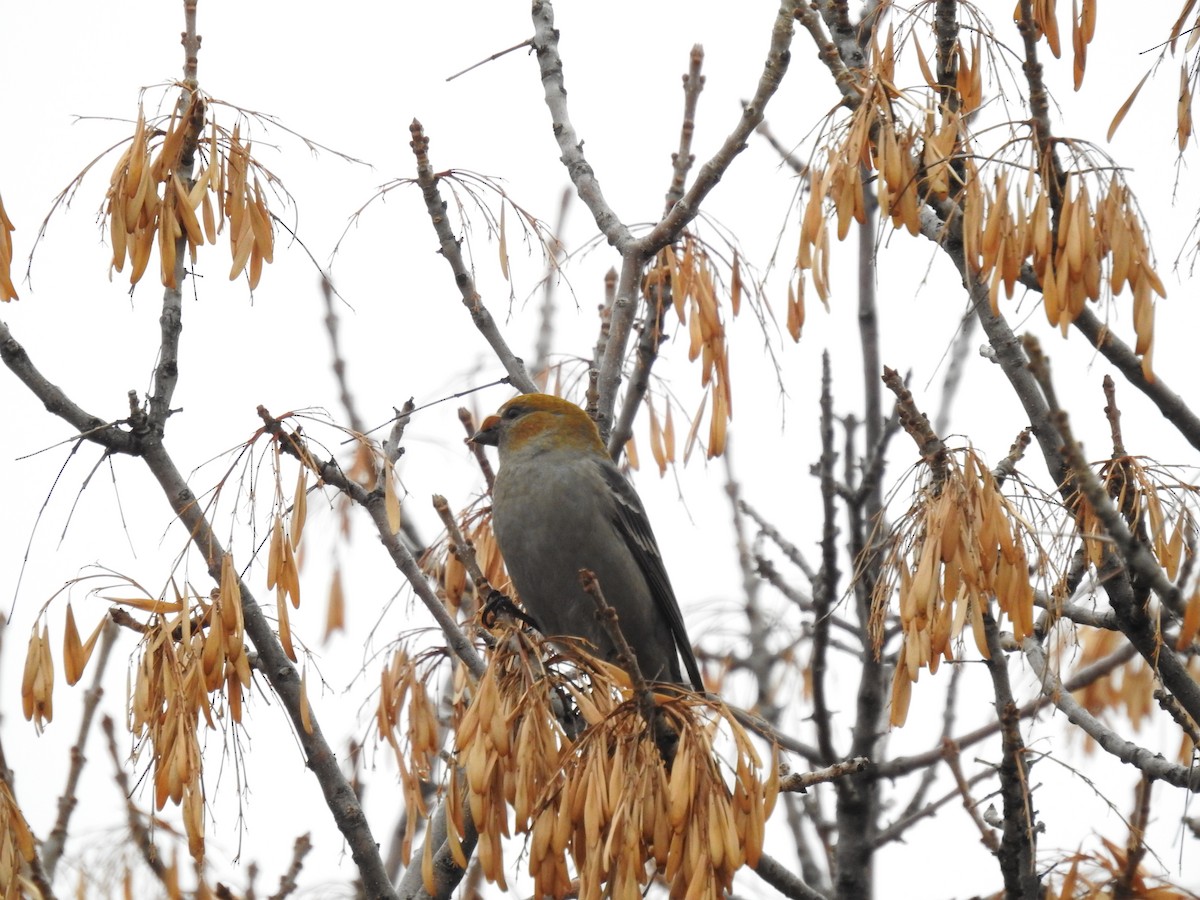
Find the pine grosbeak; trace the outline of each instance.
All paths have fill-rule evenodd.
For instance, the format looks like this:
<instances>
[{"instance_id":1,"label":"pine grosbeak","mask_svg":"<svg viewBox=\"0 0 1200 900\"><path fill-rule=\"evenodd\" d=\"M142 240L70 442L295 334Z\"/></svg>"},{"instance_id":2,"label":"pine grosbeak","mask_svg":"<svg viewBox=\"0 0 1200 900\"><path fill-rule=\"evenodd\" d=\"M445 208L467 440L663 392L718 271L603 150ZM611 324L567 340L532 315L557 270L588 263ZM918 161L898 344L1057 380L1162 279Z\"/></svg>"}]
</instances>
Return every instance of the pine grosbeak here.
<instances>
[{"instance_id":1,"label":"pine grosbeak","mask_svg":"<svg viewBox=\"0 0 1200 900\"><path fill-rule=\"evenodd\" d=\"M621 629L646 679L682 683L680 655L694 688L703 690L702 680L689 643L682 616L641 501L607 453L594 422L581 408L563 399L544 394L527 394L511 399L484 421L472 441L498 447L500 462L493 489L493 528L515 589L544 634L584 638L606 659L615 660L616 648L596 616L595 602L581 588L579 573L584 568L594 571L606 601L616 611Z\"/></svg>"}]
</instances>

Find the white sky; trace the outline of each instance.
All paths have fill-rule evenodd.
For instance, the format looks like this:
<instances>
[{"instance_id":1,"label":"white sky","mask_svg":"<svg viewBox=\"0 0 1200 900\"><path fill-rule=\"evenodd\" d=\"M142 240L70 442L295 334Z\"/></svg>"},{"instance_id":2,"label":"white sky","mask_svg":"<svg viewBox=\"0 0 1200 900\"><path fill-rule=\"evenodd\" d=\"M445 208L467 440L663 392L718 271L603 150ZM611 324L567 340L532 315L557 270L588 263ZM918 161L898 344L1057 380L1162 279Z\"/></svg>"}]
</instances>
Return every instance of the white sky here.
<instances>
[{"instance_id":1,"label":"white sky","mask_svg":"<svg viewBox=\"0 0 1200 900\"><path fill-rule=\"evenodd\" d=\"M445 77L531 35L527 4L462 1L454 4L200 4L200 84L214 97L277 117L292 130L374 165L353 166L326 152L314 158L286 132L253 127L256 151L298 198L300 235L322 265L352 214L382 182L415 174L407 126L417 116L432 139L432 163L497 176L521 206L553 223L565 182L534 62L521 50L446 84ZM71 511L79 486L99 454L86 446L71 460L34 534L38 511L68 457L68 433L8 373L0 373L0 452L8 471L0 530L0 609L15 605L0 661L0 728L20 798L39 836L50 829L83 694L58 683L55 721L40 738L20 717L18 692L25 640L41 605L67 580L104 564L158 591L184 538L140 462L114 461L126 529L114 516L114 487L104 466ZM695 148L700 161L718 146L756 84L777 4L611 2L601 5L560 2L556 10L573 120L612 207L631 224L659 216L678 137L681 77L693 42L707 50ZM95 155L127 133L141 87L179 76L181 3L4 4L0 16L0 189L15 232L15 281L55 194ZM186 284L180 378L167 446L201 492L225 471L221 455L254 432L260 402L274 412L322 406L341 422L314 266L282 237L252 302L242 281L229 284L226 245L202 250L196 286ZM471 327L414 187L372 205L342 245L332 275L353 310L342 309L342 337L357 402L373 424L410 396L423 403L502 375ZM151 271L130 300L124 278L106 279L109 252L94 222L114 159L103 160L68 209L56 212L17 302L0 313L46 375L95 415L127 416L127 390L147 391L157 345L160 294ZM735 398L732 457L747 498L806 549L816 540L815 412L821 350L832 350L839 411L856 411L860 383L850 243L840 246L831 313L811 302L801 344L763 334L747 312L731 328ZM380 648L398 631L430 624L418 603L387 603L404 586L360 521L353 545L334 548L334 518L313 499L302 607L292 625L311 645L330 687L313 704L331 738L367 734ZM1195 399L1193 286L1169 272L1191 222L1196 185L1186 170L1173 208L1175 68L1168 63L1107 149L1130 174L1151 223L1169 297L1158 314L1157 370L1177 390ZM740 595L721 465L700 462L659 481L644 445L638 487L649 508L695 640L720 651ZM243 860L260 863L260 889L272 890L297 834L314 831L303 882L310 887L351 878L352 868L276 704L259 693L249 703ZM935 410L942 356L964 302L956 277L927 241L889 235L879 271L884 363L912 372L917 401ZM1119 20L1104 6L1082 97L1069 91L1069 58L1047 66L1066 120L1058 132L1102 142L1109 120L1143 72L1170 21ZM881 897L960 897L999 886L998 873L953 803L925 833L928 844L893 845L879 855ZM765 268L781 226L784 265L794 248L793 179L764 144L754 140L710 198L706 210L739 236L747 261ZM429 538L438 531L426 498L437 491L462 507L481 490L451 402L423 412L408 430L403 472L409 509ZM514 304L480 222L470 236L480 291L519 354L531 359L542 258L520 246L509 215ZM1107 450L1099 382L1106 369L1078 336L1056 340L1033 302L1007 305L1013 324L1042 334L1067 397L1083 400L1074 421L1094 457ZM995 461L1025 422L995 367L973 361L952 425ZM1048 824L1040 846L1073 848L1092 828L1123 842L1121 823L1075 777L1046 764L1039 807ZM794 39L792 68L767 117L783 141L800 142L838 99L803 32ZM557 349L574 355L590 353L603 271L617 259L602 247L572 264L559 294ZM100 740L93 736L71 852L105 852L121 812ZM1195 458L1130 391L1119 387L1130 450L1195 467ZM234 777L212 765L206 786L218 817L208 852L216 870L230 872L238 849ZM330 556L343 560L353 632L319 645ZM365 798L377 838L384 844L401 801L392 766L381 752ZM927 748L934 730L936 684L918 684L910 724L889 741L893 753ZM1185 883L1200 886L1194 862L1180 870L1173 826L1182 811L1176 794L1157 806L1162 861ZM1059 752L1104 786L1121 767L1067 752L1058 727L1039 726L1035 746ZM990 693L982 671L965 679L960 709L963 730L988 716ZM692 410L698 402L697 373L680 358L656 369ZM128 634L117 644L104 709L120 716L123 662L135 649ZM106 606L79 587L71 593L80 628L90 630ZM563 238L573 251L596 230L577 201ZM1009 43L1017 41L1007 1L981 3ZM495 387L466 402L486 414L510 394ZM762 347L775 346L788 396L782 400ZM1123 815L1132 805L1127 773L1108 794ZM58 662L63 606L60 597L49 614ZM1119 299L1113 321L1128 339L1129 298ZM890 475L897 478L912 457L900 439ZM173 102L174 92L151 88L146 109ZM1035 456L1024 469L1045 488L1044 471ZM761 895L758 879L742 876L738 890ZM208 590L202 567L190 566L195 586ZM769 297L782 323L780 280ZM963 758L997 759L988 744Z\"/></svg>"}]
</instances>

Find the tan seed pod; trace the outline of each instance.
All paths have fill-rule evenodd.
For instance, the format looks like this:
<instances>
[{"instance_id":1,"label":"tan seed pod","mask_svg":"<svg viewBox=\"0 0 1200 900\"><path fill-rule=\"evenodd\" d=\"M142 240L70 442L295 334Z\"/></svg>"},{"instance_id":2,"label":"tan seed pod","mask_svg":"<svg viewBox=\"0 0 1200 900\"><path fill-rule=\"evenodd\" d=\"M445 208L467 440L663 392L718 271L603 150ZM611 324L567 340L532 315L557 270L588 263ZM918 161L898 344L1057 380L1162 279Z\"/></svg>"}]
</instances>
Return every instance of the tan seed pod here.
<instances>
[{"instance_id":1,"label":"tan seed pod","mask_svg":"<svg viewBox=\"0 0 1200 900\"><path fill-rule=\"evenodd\" d=\"M146 125L143 110L139 108L139 112L134 134L130 147L127 151L128 157L128 169L124 179L127 200L134 197L142 180L147 161L147 142Z\"/></svg>"},{"instance_id":2,"label":"tan seed pod","mask_svg":"<svg viewBox=\"0 0 1200 900\"><path fill-rule=\"evenodd\" d=\"M396 488L394 466L390 459L385 461L384 470L384 481L385 507L388 524L392 534L396 534L399 530L401 525L401 514L400 503Z\"/></svg>"},{"instance_id":3,"label":"tan seed pod","mask_svg":"<svg viewBox=\"0 0 1200 900\"><path fill-rule=\"evenodd\" d=\"M209 244L215 244L218 236L218 231L215 219L213 205L210 195L206 192L202 196L200 205L205 236Z\"/></svg>"},{"instance_id":4,"label":"tan seed pod","mask_svg":"<svg viewBox=\"0 0 1200 900\"><path fill-rule=\"evenodd\" d=\"M911 698L911 683L905 666L897 666L894 673L890 705L889 724L894 727L903 727L906 720Z\"/></svg>"},{"instance_id":5,"label":"tan seed pod","mask_svg":"<svg viewBox=\"0 0 1200 900\"><path fill-rule=\"evenodd\" d=\"M251 221L255 242L265 262L270 263L273 259L273 231L270 214L263 198L259 184L256 177L255 184L255 197L253 202L248 203L248 211Z\"/></svg>"},{"instance_id":6,"label":"tan seed pod","mask_svg":"<svg viewBox=\"0 0 1200 900\"><path fill-rule=\"evenodd\" d=\"M250 258L254 245L250 220L246 217L242 218L240 230L231 216L232 233L238 234L236 240L231 241L232 263L229 279L233 280L237 278L245 268Z\"/></svg>"},{"instance_id":7,"label":"tan seed pod","mask_svg":"<svg viewBox=\"0 0 1200 900\"><path fill-rule=\"evenodd\" d=\"M174 210L164 203L159 216L159 226L158 233L161 269L161 282L164 287L174 289L176 285L175 269L177 248L173 232L177 223L174 214Z\"/></svg>"},{"instance_id":8,"label":"tan seed pod","mask_svg":"<svg viewBox=\"0 0 1200 900\"><path fill-rule=\"evenodd\" d=\"M289 531L294 548L299 548L307 515L307 469L302 465L298 470L296 486L293 495L293 505L289 525Z\"/></svg>"},{"instance_id":9,"label":"tan seed pod","mask_svg":"<svg viewBox=\"0 0 1200 900\"><path fill-rule=\"evenodd\" d=\"M178 175L172 175L173 188L176 196L174 209L190 244L196 246L204 244L205 238L202 227L191 203L187 191Z\"/></svg>"},{"instance_id":10,"label":"tan seed pod","mask_svg":"<svg viewBox=\"0 0 1200 900\"><path fill-rule=\"evenodd\" d=\"M276 594L277 608L277 627L280 643L285 653L292 662L296 662L297 658L291 637L289 616L285 598L285 593L277 588Z\"/></svg>"},{"instance_id":11,"label":"tan seed pod","mask_svg":"<svg viewBox=\"0 0 1200 900\"><path fill-rule=\"evenodd\" d=\"M151 181L148 165L141 169L139 178L135 181L129 181L132 192L127 188L127 200L125 210L125 221L131 225L135 223L141 224L140 219L148 194L154 193L151 189ZM132 164L129 178L132 179Z\"/></svg>"},{"instance_id":12,"label":"tan seed pod","mask_svg":"<svg viewBox=\"0 0 1200 900\"><path fill-rule=\"evenodd\" d=\"M293 608L300 608L300 586L299 569L291 541L286 535L283 544L283 560L280 570L280 584L285 592L289 595Z\"/></svg>"},{"instance_id":13,"label":"tan seed pod","mask_svg":"<svg viewBox=\"0 0 1200 900\"><path fill-rule=\"evenodd\" d=\"M273 522L268 554L268 560L266 578L267 589L273 589L280 580L280 572L283 561L283 550L284 534L281 516L276 515Z\"/></svg>"},{"instance_id":14,"label":"tan seed pod","mask_svg":"<svg viewBox=\"0 0 1200 900\"><path fill-rule=\"evenodd\" d=\"M154 230L149 228L138 228L133 235L133 242L130 255L132 263L130 279L131 285L136 285L141 278L147 268L154 240Z\"/></svg>"}]
</instances>

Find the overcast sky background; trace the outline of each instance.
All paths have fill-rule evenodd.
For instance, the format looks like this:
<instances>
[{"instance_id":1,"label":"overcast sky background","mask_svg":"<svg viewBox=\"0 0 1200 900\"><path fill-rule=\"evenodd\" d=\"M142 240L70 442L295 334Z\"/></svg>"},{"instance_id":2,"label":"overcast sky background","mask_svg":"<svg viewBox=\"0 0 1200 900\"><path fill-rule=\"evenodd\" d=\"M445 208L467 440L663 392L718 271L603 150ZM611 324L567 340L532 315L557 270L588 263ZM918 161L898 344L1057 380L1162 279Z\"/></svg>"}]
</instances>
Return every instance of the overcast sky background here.
<instances>
[{"instance_id":1,"label":"overcast sky background","mask_svg":"<svg viewBox=\"0 0 1200 900\"><path fill-rule=\"evenodd\" d=\"M447 83L446 77L531 35L527 4L463 1L452 4L200 3L200 83L212 97L272 115L289 129L371 165L310 151L283 130L251 126L256 154L293 192L300 236L322 266L353 213L386 181L415 175L407 128L416 116L430 135L432 164L496 176L520 206L553 224L566 180L550 130L535 61L521 50ZM2 5L0 18L0 194L16 226L14 276L21 298L0 313L46 376L104 419L128 415L126 391L147 392L158 343L156 261L131 298L126 276L107 279L109 249L95 222L115 157L100 161L68 208L55 213L24 281L25 263L54 197L90 159L130 132L140 87L174 80L181 70L181 3L133 1ZM106 565L160 591L184 537L141 463L120 459L98 470L75 506L79 487L99 456L88 446L70 459L69 433L6 372L0 374L0 446L7 474L0 528L0 610L13 613L0 658L0 726L19 797L38 835L49 832L83 693L61 683L62 597L48 613L60 672L54 721L40 738L20 717L19 689L25 642L39 609L67 580ZM699 163L720 146L759 77L777 4L614 2L598 5L562 2L556 5L572 118L612 207L631 224L659 217L679 130L680 82L693 43L705 45L705 83L694 146ZM179 383L167 444L199 493L228 467L226 452L253 434L260 402L274 413L317 406L344 422L331 370L316 267L280 233L275 260L251 299L244 280L228 283L228 245L202 249L195 283L186 283ZM331 273L348 306L341 309L342 337L358 408L376 425L411 395L419 405L503 375L467 318L414 186L372 204L343 241ZM827 314L812 300L799 346L745 312L731 328L734 411L732 460L746 497L804 549L815 547L819 491L808 470L818 453L814 426L821 351L833 353L838 410L857 412L860 392L851 240L835 248L834 298ZM431 624L360 520L352 544L339 545L330 507L314 499L306 541L305 600L292 621L327 680L327 690L312 690L314 709L330 739L369 736L380 652L395 633ZM1197 209L1195 178L1175 168L1174 117L1178 65L1167 64L1106 150L1125 166L1149 219L1169 298L1159 306L1155 369L1186 398L1197 401L1193 282L1171 271ZM648 505L694 640L717 652L727 644L740 593L722 463L699 459L658 479L644 443L637 487ZM276 703L258 692L248 703L242 860L260 863L260 887L273 890L298 833L315 834L303 881L318 897L353 871ZM965 301L950 264L924 239L886 233L878 277L884 363L911 373L919 404L936 410L944 356ZM1101 143L1111 117L1147 67L1171 20L1119 19L1103 5L1083 93L1070 93L1070 59L1046 62L1064 120L1055 130ZM779 239L785 274L795 248L794 179L769 147L755 139L704 207L739 238L745 260L764 270ZM999 886L997 869L951 805L923 845L893 845L880 853L881 897L963 897ZM402 472L408 512L430 540L439 531L427 499L436 491L461 508L482 490L451 401L420 413L407 432ZM519 242L509 214L510 289L480 221L468 235L481 294L518 354L532 359L543 260ZM1032 298L1005 305L1014 327L1042 334L1092 457L1108 452L1099 381L1106 370L1077 334L1059 341ZM997 369L976 358L971 365L951 425L995 462L1026 422ZM1073 775L1048 763L1039 770L1048 829L1040 848L1074 848L1094 829L1123 843L1122 823ZM796 36L791 69L767 116L782 141L799 144L838 99L805 34ZM558 293L556 351L577 356L591 352L603 272L618 260L607 247L572 259ZM71 852L97 858L110 853L122 814L100 738L93 736ZM210 829L210 862L238 888L235 780L228 762L209 769L206 787L220 827ZM1130 450L1194 469L1195 457L1131 391L1118 387ZM1128 772L1067 747L1053 722L1037 726L1035 745L1086 769L1124 815L1133 803ZM916 686L910 724L889 739L892 752L927 749L936 725L938 684L924 679ZM365 802L384 845L402 800L387 753L378 752ZM1179 859L1177 795L1156 806L1161 862L1185 883L1200 888L1200 868ZM346 577L352 632L320 644L329 562L336 556ZM698 374L669 343L658 372L690 411L698 404ZM964 730L988 717L990 692L981 666L964 681L960 720ZM119 718L132 636L121 636L103 709ZM577 252L596 234L585 208L574 203L562 238ZM89 631L107 606L80 586L70 592L81 629ZM980 4L1010 45L1017 39L1006 0ZM511 394L497 386L463 401L485 415ZM156 86L146 91L146 112L169 108L176 91ZM914 456L900 438L888 477L893 485ZM1128 296L1113 306L1113 324L1131 341ZM783 323L783 280L768 281L768 300ZM738 890L752 896L766 891L753 875L741 875ZM198 590L210 587L194 558L186 570ZM1039 459L1024 463L1030 477L1049 488ZM996 748L980 747L970 757L996 759ZM261 572L250 580L268 598Z\"/></svg>"}]
</instances>

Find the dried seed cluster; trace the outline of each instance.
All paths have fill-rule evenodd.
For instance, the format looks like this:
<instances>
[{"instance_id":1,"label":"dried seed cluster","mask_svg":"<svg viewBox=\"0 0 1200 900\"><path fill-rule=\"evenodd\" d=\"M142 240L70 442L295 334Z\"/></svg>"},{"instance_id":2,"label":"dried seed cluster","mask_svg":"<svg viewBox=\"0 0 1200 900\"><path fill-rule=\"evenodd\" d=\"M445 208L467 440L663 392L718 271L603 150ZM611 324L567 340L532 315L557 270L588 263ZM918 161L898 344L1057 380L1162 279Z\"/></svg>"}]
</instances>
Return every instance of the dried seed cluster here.
<instances>
[{"instance_id":1,"label":"dried seed cluster","mask_svg":"<svg viewBox=\"0 0 1200 900\"><path fill-rule=\"evenodd\" d=\"M300 604L300 578L296 552L300 545L307 513L307 470L303 465L299 468L288 525L285 529L283 514L286 505L283 501L279 476L279 447L276 442L274 449L275 457L276 511L272 523L271 537L268 550L267 589L275 589L279 639L286 654L294 663L297 659L291 636L288 602L289 597L292 607L298 609Z\"/></svg>"},{"instance_id":2,"label":"dried seed cluster","mask_svg":"<svg viewBox=\"0 0 1200 900\"><path fill-rule=\"evenodd\" d=\"M935 674L942 658L954 659L952 643L969 619L979 654L990 659L984 632L983 613L993 597L1010 622L1017 641L1033 632L1033 592L1026 543L1035 544L1032 527L998 488L991 473L971 448L947 455L944 477L930 480L918 493L913 505L892 534L885 575L877 583L873 604L872 627L878 648L891 598L898 592L903 639L892 687L891 725L904 725L912 689L923 667ZM1038 569L1046 565L1039 553Z\"/></svg>"},{"instance_id":3,"label":"dried seed cluster","mask_svg":"<svg viewBox=\"0 0 1200 900\"><path fill-rule=\"evenodd\" d=\"M506 631L457 729L456 746L459 769L451 774L447 807L452 851L463 832L466 806L479 832L478 859L485 877L504 885L503 837L527 834L528 863L538 896L561 897L576 891L579 897L634 896L643 891L651 875L648 864L667 882L672 898L721 897L729 888L735 871L745 863L756 864L761 852L764 830L778 791L778 760L774 755L766 767L750 739L724 707L693 696L657 696L656 716L679 737L673 764L667 769L622 671L582 654L569 654L588 678L571 680L539 663L540 649L527 635ZM568 739L557 718L568 697L589 726L577 740ZM713 744L722 730L731 741L732 789L724 780Z\"/></svg>"},{"instance_id":4,"label":"dried seed cluster","mask_svg":"<svg viewBox=\"0 0 1200 900\"><path fill-rule=\"evenodd\" d=\"M1076 700L1095 716L1108 718L1120 711L1124 712L1135 731L1148 719L1155 706L1152 696L1158 678L1140 656L1134 658L1107 677L1094 679L1074 694ZM1076 668L1082 668L1101 660L1117 650L1124 642L1120 631L1099 628L1083 629L1076 664ZM1084 733L1085 749L1094 749L1094 741Z\"/></svg>"},{"instance_id":5,"label":"dried seed cluster","mask_svg":"<svg viewBox=\"0 0 1200 900\"><path fill-rule=\"evenodd\" d=\"M0 900L20 900L25 897L40 897L40 892L22 873L23 866L35 860L36 852L33 836L6 780L0 779L0 887Z\"/></svg>"},{"instance_id":6,"label":"dried seed cluster","mask_svg":"<svg viewBox=\"0 0 1200 900\"><path fill-rule=\"evenodd\" d=\"M450 550L445 534L422 555L420 562L422 570L435 584L438 595L456 617L462 611L464 600L473 601L468 603L467 614L471 615L480 603L465 567L457 555ZM463 535L473 548L476 562L488 584L506 593L511 592L510 580L492 530L490 516L473 513L465 516L460 525Z\"/></svg>"},{"instance_id":7,"label":"dried seed cluster","mask_svg":"<svg viewBox=\"0 0 1200 900\"><path fill-rule=\"evenodd\" d=\"M1141 218L1123 179L1081 142L1068 143L1076 168L1062 173L1054 166L1053 147L1043 147L1034 136L1017 132L993 159L977 147L968 122L982 102L983 47L979 29L970 50L959 41L934 75L912 30L909 34L929 92L928 98L896 87L894 34L890 28L884 44L873 43L870 63L855 86L860 98L828 143L827 155L808 170L809 194L802 216L795 266L799 277L788 289L788 328L795 339L804 321L804 283L810 279L823 304L829 300L829 220L836 220L838 240L845 239L852 221L865 222L864 182L873 174L881 213L898 229L920 232L922 207L933 205L941 218L961 225L965 260L975 280L988 287L993 310L997 311L1001 287L1010 299L1016 283L1032 271L1043 294L1043 306L1049 322L1066 330L1089 301L1119 295L1128 286L1133 298L1133 322L1145 374L1152 378L1154 298L1167 295L1155 268ZM1095 0L1086 0L1072 20L1077 84L1082 80L1087 48L1095 29ZM1057 56L1060 52L1055 0L1034 0L1036 32ZM1025 171L1024 186L1010 171ZM948 202L959 210L943 209Z\"/></svg>"},{"instance_id":8,"label":"dried seed cluster","mask_svg":"<svg viewBox=\"0 0 1200 900\"><path fill-rule=\"evenodd\" d=\"M40 732L53 717L53 696L54 668L48 628L44 623L39 631L39 622L35 621L28 645L22 681L22 707L25 720L34 722L35 728Z\"/></svg>"},{"instance_id":9,"label":"dried seed cluster","mask_svg":"<svg viewBox=\"0 0 1200 900\"><path fill-rule=\"evenodd\" d=\"M140 109L132 139L112 172L103 213L108 225L114 270L123 271L127 258L131 262L130 284L137 284L146 270L157 238L162 285L177 289L176 257L184 239L193 265L200 245L216 243L228 220L232 260L231 281L249 267L250 288L257 287L264 264L273 260L273 224L259 176L270 177L252 157L251 144L240 139L240 122L228 133L209 117L209 102L199 90L191 92L189 102L173 112L163 132L149 124ZM198 177L191 178L195 154L208 158Z\"/></svg>"},{"instance_id":10,"label":"dried seed cluster","mask_svg":"<svg viewBox=\"0 0 1200 900\"><path fill-rule=\"evenodd\" d=\"M5 302L19 298L11 279L11 265L13 254L11 234L15 229L4 208L2 197L0 197L0 302Z\"/></svg>"},{"instance_id":11,"label":"dried seed cluster","mask_svg":"<svg viewBox=\"0 0 1200 900\"><path fill-rule=\"evenodd\" d=\"M686 233L679 245L663 248L657 255L644 276L642 288L651 306L669 297L681 325L687 325L689 337L688 361L700 360L702 387L709 388L694 419L684 455L689 456L711 392L713 405L710 412L707 454L710 459L724 452L728 424L732 417L732 393L725 325L721 315L720 293L727 294L730 312L735 317L739 314L743 289L741 267L736 250L730 265L730 282L727 290L722 286L711 251L696 237ZM655 458L661 470L666 471L663 459L668 458L661 437L657 440L651 435Z\"/></svg>"},{"instance_id":12,"label":"dried seed cluster","mask_svg":"<svg viewBox=\"0 0 1200 900\"><path fill-rule=\"evenodd\" d=\"M175 602L119 600L153 614L146 628L129 701L129 729L138 741L135 759L150 745L156 809L162 809L168 799L181 807L191 855L199 862L204 855L204 811L203 766L197 728L201 714L209 728L216 728L209 693L223 693L231 722L241 723L242 690L250 686L251 672L245 649L240 590L231 555L223 559L220 589L213 591L207 601L197 597L191 605L182 595Z\"/></svg>"},{"instance_id":13,"label":"dried seed cluster","mask_svg":"<svg viewBox=\"0 0 1200 900\"><path fill-rule=\"evenodd\" d=\"M969 262L979 279L988 283L993 310L997 310L1001 283L1009 298L1025 264L1030 263L1042 288L1043 308L1048 320L1064 330L1083 310L1085 301L1121 293L1128 285L1133 295L1133 322L1137 338L1135 351L1143 356L1143 369L1150 378L1155 296L1166 297L1165 288L1155 270L1141 221L1127 187L1116 177L1110 177L1098 204L1092 201L1087 181L1081 177L1069 176L1063 188L1056 220L1046 190L1030 172L1022 192L1014 191L1016 210L1010 209L1010 188L1006 171L996 177L993 190L984 197L977 178L969 182L964 220L964 244Z\"/></svg>"},{"instance_id":14,"label":"dried seed cluster","mask_svg":"<svg viewBox=\"0 0 1200 900\"><path fill-rule=\"evenodd\" d=\"M1196 549L1200 539L1200 529L1190 503L1195 501L1194 494L1180 491L1179 481L1135 456L1119 455L1105 460L1100 466L1100 477L1114 503L1135 533L1140 535L1170 581L1177 582L1184 573L1190 573L1195 565ZM1073 496L1072 501L1077 538L1081 541L1088 564L1099 569L1108 547L1104 527L1082 493ZM1183 619L1176 643L1176 649L1183 652L1200 637L1200 582L1185 577L1182 586L1188 590Z\"/></svg>"},{"instance_id":15,"label":"dried seed cluster","mask_svg":"<svg viewBox=\"0 0 1200 900\"><path fill-rule=\"evenodd\" d=\"M428 671L423 672L404 647L395 650L389 664L382 670L379 700L376 709L376 722L379 738L386 741L393 749L398 766L405 799L406 827L402 842L402 860L406 866L411 859L411 848L419 818L429 815L422 786L431 776L432 766L442 742L440 727L425 686Z\"/></svg>"}]
</instances>

